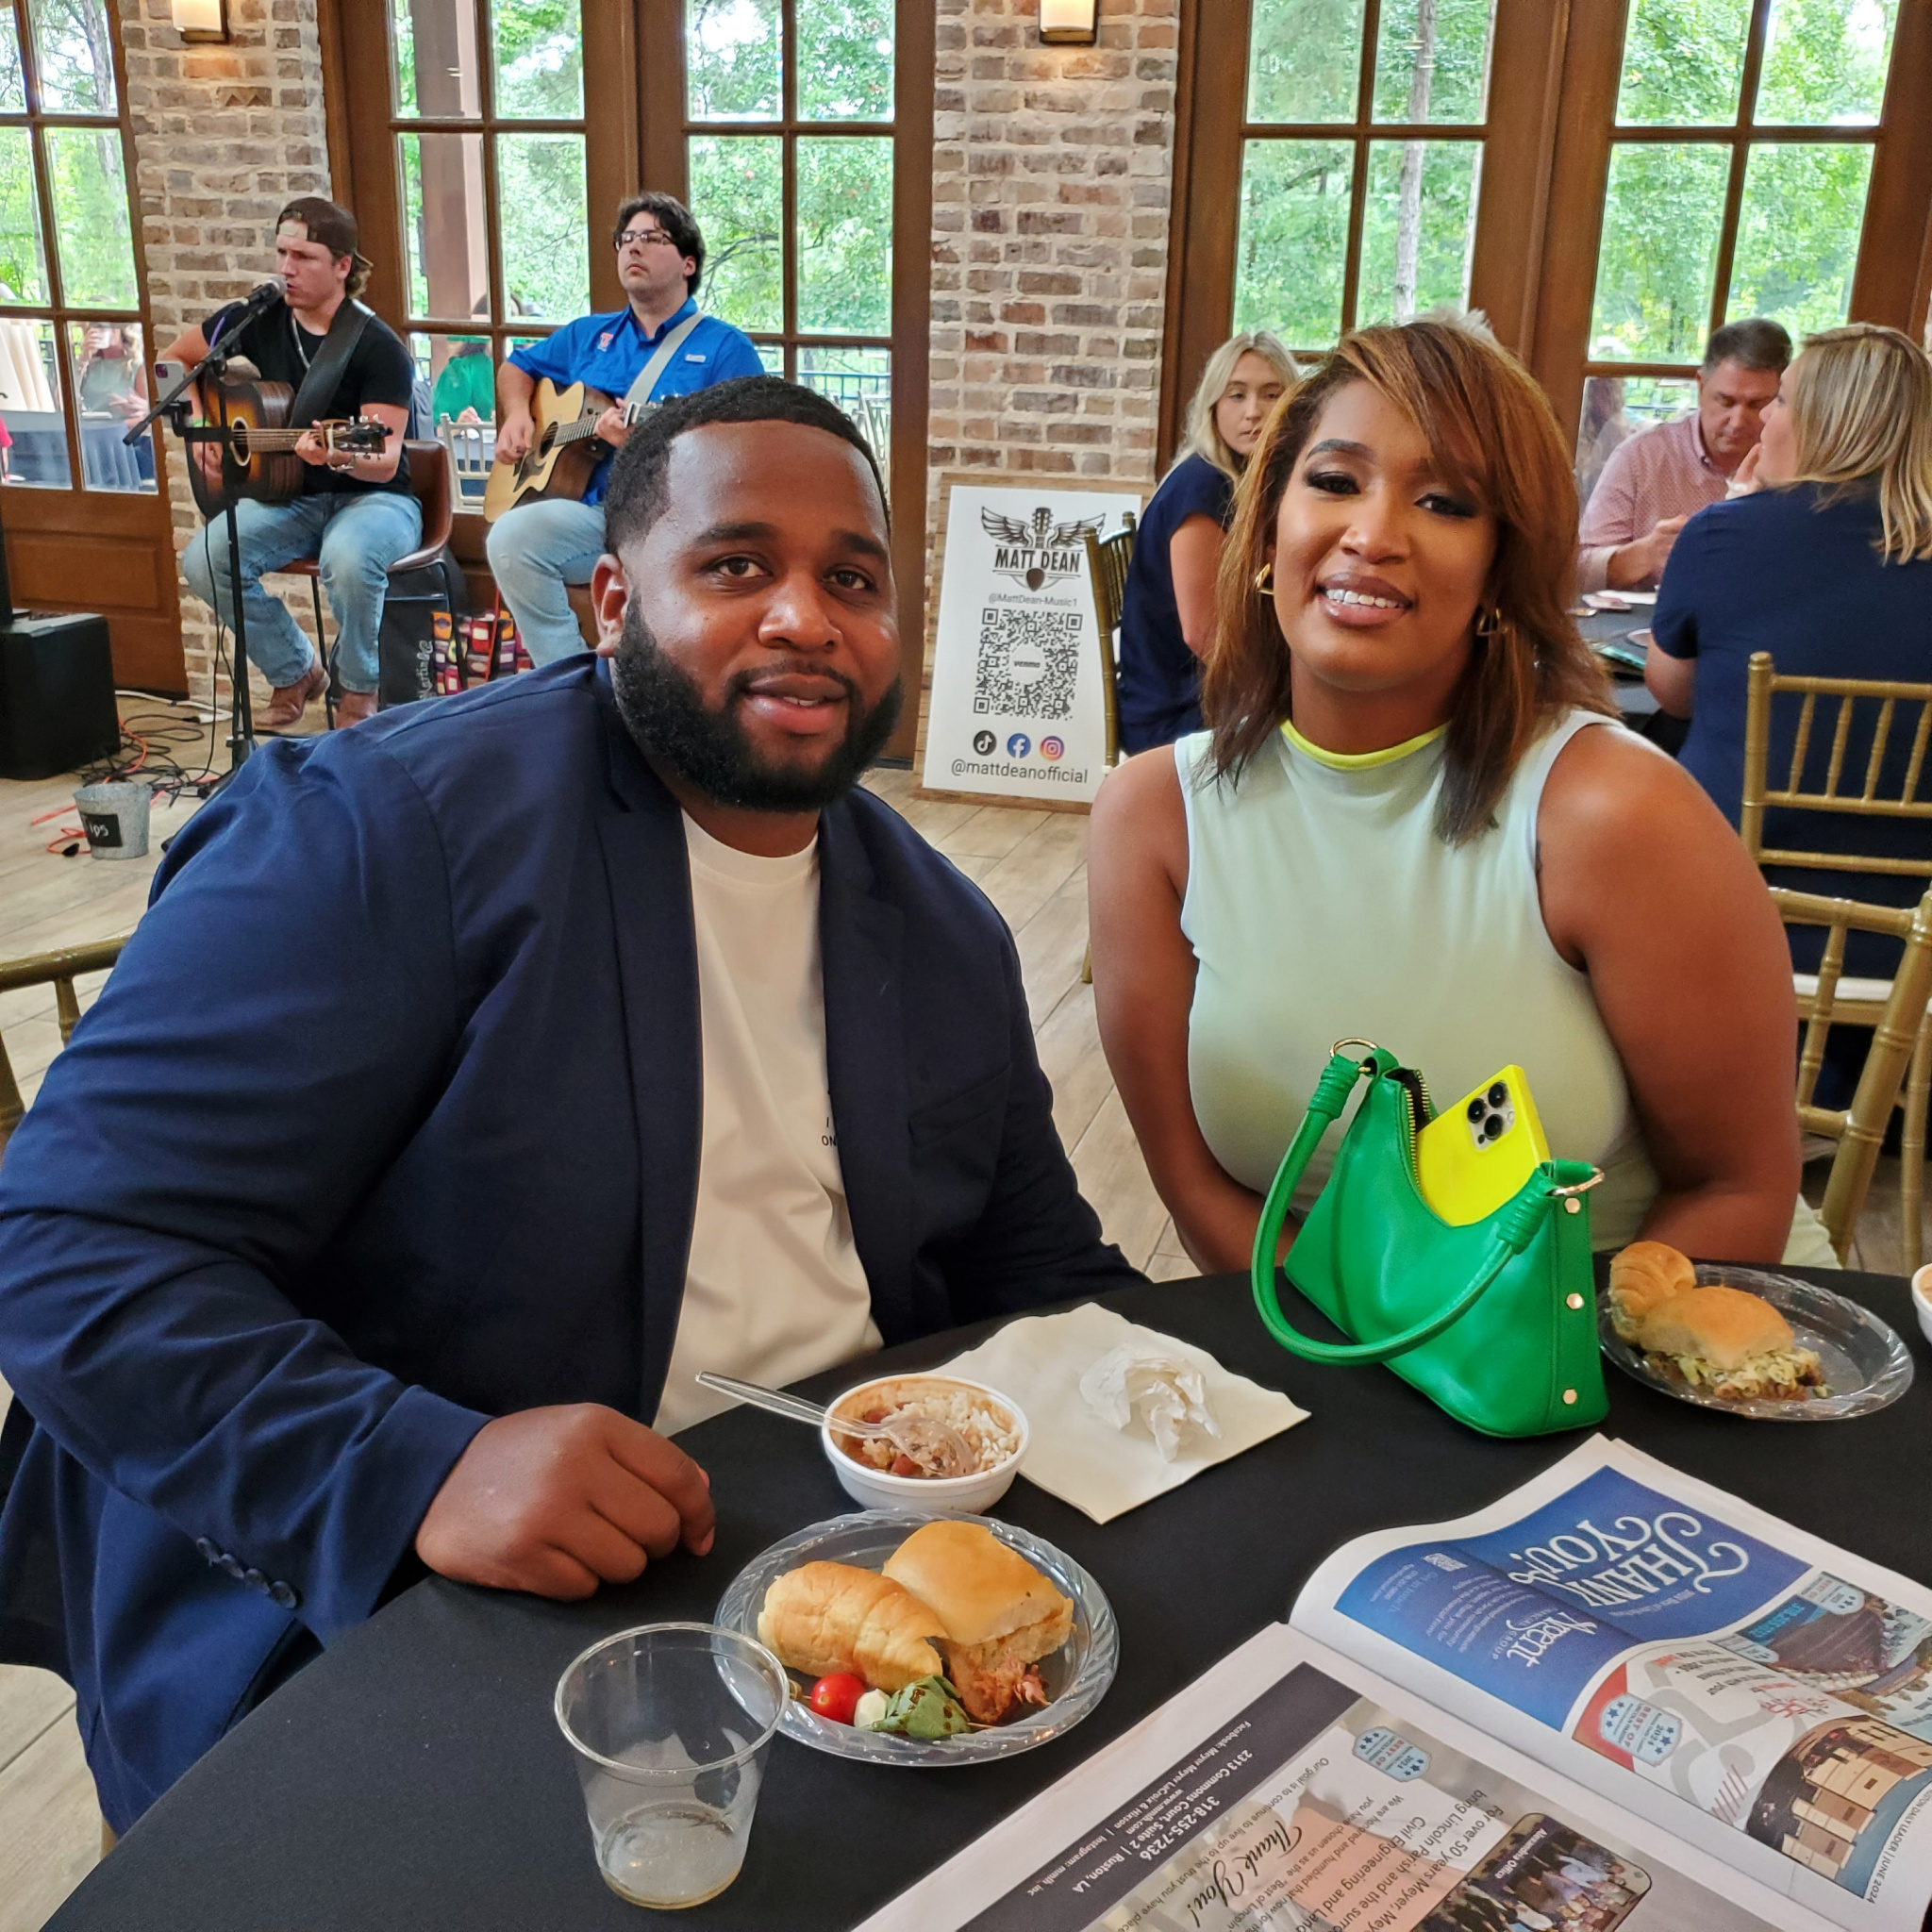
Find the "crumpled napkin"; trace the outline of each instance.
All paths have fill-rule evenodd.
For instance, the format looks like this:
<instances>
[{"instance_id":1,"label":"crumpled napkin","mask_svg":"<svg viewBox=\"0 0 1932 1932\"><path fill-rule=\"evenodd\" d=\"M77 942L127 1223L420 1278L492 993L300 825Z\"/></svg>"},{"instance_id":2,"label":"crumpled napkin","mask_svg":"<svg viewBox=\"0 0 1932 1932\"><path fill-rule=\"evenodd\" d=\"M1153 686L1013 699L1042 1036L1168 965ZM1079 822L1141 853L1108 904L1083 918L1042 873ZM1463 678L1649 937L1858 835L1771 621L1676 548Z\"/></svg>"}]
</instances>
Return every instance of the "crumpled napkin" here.
<instances>
[{"instance_id":1,"label":"crumpled napkin","mask_svg":"<svg viewBox=\"0 0 1932 1932\"><path fill-rule=\"evenodd\" d=\"M1205 1374L1199 1365L1170 1348L1154 1348L1137 1338L1109 1351L1081 1375L1078 1391L1090 1407L1112 1426L1125 1432L1137 1422L1150 1433L1164 1461L1173 1462L1184 1444L1192 1445L1203 1433L1218 1440L1223 1432L1207 1401Z\"/></svg>"},{"instance_id":2,"label":"crumpled napkin","mask_svg":"<svg viewBox=\"0 0 1932 1932\"><path fill-rule=\"evenodd\" d=\"M1102 1524L1185 1483L1200 1473L1305 1420L1307 1413L1283 1395L1224 1370L1210 1354L1167 1335L1131 1324L1117 1313L1090 1303L1060 1314L1017 1319L938 1372L959 1374L1008 1394L1026 1414L1031 1437L1022 1471L1026 1479ZM1180 1365L1200 1377L1201 1402L1220 1427L1218 1439L1203 1430L1177 1441L1174 1458L1165 1457L1151 1431L1137 1425L1123 1431L1090 1407L1081 1391L1082 1379L1105 1358L1124 1349Z\"/></svg>"}]
</instances>

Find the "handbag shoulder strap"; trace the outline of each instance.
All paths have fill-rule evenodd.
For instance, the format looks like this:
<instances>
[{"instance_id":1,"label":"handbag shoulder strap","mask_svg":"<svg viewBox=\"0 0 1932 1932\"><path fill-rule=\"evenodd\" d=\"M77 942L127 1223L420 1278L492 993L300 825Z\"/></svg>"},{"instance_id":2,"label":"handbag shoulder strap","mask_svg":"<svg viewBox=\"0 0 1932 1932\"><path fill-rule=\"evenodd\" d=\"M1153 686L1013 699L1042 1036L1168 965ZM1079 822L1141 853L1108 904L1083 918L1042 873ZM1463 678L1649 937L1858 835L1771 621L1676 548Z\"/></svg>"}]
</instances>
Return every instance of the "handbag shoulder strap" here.
<instances>
[{"instance_id":1,"label":"handbag shoulder strap","mask_svg":"<svg viewBox=\"0 0 1932 1932\"><path fill-rule=\"evenodd\" d=\"M622 399L623 408L627 411L638 409L650 401L658 381L673 357L704 318L703 311L695 310L661 340Z\"/></svg>"},{"instance_id":2,"label":"handbag shoulder strap","mask_svg":"<svg viewBox=\"0 0 1932 1932\"><path fill-rule=\"evenodd\" d=\"M1496 1214L1491 1241L1468 1287L1429 1318L1392 1337L1360 1343L1327 1343L1301 1334L1281 1311L1276 1288L1278 1241L1291 1201L1315 1148L1340 1114L1357 1077L1381 1077L1394 1067L1393 1057L1379 1048L1358 1063L1337 1052L1321 1076L1303 1121L1266 1196L1252 1252L1251 1282L1257 1310L1270 1332L1283 1347L1307 1359L1339 1366L1381 1363L1433 1340L1467 1313L1513 1257L1530 1246L1557 1198L1549 1189L1520 1193ZM1574 1164L1562 1163L1558 1173Z\"/></svg>"},{"instance_id":3,"label":"handbag shoulder strap","mask_svg":"<svg viewBox=\"0 0 1932 1932\"><path fill-rule=\"evenodd\" d=\"M293 426L306 426L321 418L332 404L341 375L374 313L352 297L339 304L321 348L308 368L291 404L290 422ZM291 327L296 325L290 312Z\"/></svg>"}]
</instances>

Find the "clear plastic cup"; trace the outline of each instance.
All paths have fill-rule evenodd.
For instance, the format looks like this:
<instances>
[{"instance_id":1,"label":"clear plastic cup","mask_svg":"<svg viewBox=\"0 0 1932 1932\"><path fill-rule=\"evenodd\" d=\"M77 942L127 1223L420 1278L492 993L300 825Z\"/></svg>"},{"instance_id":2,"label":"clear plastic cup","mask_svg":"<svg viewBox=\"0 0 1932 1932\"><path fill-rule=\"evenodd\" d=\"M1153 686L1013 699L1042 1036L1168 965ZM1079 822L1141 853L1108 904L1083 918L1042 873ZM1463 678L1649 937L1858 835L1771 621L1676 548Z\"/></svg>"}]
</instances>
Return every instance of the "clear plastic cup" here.
<instances>
[{"instance_id":1,"label":"clear plastic cup","mask_svg":"<svg viewBox=\"0 0 1932 1932\"><path fill-rule=\"evenodd\" d=\"M696 1906L728 1889L741 1868L767 1753L789 1697L789 1680L775 1657L752 1639L706 1624L668 1623L633 1628L602 1641L576 1657L558 1682L556 1717L575 1756L600 1871L614 1891L633 1904L660 1909Z\"/></svg>"}]
</instances>

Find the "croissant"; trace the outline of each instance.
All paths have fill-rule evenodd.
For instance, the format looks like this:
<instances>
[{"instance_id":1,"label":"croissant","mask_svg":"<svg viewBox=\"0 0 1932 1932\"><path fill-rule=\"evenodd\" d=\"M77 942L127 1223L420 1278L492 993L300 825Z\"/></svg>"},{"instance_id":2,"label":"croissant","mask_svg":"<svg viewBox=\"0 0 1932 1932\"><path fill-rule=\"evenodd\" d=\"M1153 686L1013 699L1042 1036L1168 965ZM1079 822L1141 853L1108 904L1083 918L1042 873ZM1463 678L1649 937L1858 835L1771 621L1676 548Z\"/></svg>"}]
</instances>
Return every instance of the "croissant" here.
<instances>
[{"instance_id":1,"label":"croissant","mask_svg":"<svg viewBox=\"0 0 1932 1932\"><path fill-rule=\"evenodd\" d=\"M940 1655L928 1639L945 1634L940 1619L912 1592L875 1572L828 1561L812 1561L781 1575L769 1587L758 1622L758 1638L789 1668L816 1676L847 1672L860 1675L871 1688L893 1692L919 1679L942 1674Z\"/></svg>"},{"instance_id":2,"label":"croissant","mask_svg":"<svg viewBox=\"0 0 1932 1932\"><path fill-rule=\"evenodd\" d=\"M1641 1240L1627 1246L1612 1258L1609 1271L1609 1292L1613 1326L1622 1340L1631 1342L1645 1315L1661 1302L1697 1287L1692 1263L1677 1250L1662 1243Z\"/></svg>"}]
</instances>

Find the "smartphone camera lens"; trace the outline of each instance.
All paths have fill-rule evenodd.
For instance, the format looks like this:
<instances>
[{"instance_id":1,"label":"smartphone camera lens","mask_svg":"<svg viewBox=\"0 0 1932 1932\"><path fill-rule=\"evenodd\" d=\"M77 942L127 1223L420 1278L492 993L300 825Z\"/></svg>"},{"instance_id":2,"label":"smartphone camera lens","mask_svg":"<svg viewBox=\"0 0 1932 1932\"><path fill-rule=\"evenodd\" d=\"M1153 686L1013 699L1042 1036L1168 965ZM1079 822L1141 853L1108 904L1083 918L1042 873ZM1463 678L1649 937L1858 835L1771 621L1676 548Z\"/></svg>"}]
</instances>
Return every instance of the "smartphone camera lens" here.
<instances>
[{"instance_id":1,"label":"smartphone camera lens","mask_svg":"<svg viewBox=\"0 0 1932 1932\"><path fill-rule=\"evenodd\" d=\"M1486 1103L1481 1097L1469 1101L1467 1110L1468 1119L1473 1123L1481 1123L1486 1111Z\"/></svg>"},{"instance_id":2,"label":"smartphone camera lens","mask_svg":"<svg viewBox=\"0 0 1932 1932\"><path fill-rule=\"evenodd\" d=\"M1500 1081L1493 1084L1488 1091L1488 1100L1491 1107L1501 1108L1507 1102L1507 1087Z\"/></svg>"},{"instance_id":3,"label":"smartphone camera lens","mask_svg":"<svg viewBox=\"0 0 1932 1932\"><path fill-rule=\"evenodd\" d=\"M1493 1141L1501 1137L1505 1130L1505 1124L1501 1117L1493 1114L1485 1121L1482 1131L1486 1140Z\"/></svg>"}]
</instances>

